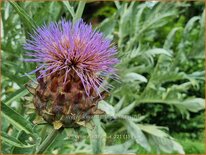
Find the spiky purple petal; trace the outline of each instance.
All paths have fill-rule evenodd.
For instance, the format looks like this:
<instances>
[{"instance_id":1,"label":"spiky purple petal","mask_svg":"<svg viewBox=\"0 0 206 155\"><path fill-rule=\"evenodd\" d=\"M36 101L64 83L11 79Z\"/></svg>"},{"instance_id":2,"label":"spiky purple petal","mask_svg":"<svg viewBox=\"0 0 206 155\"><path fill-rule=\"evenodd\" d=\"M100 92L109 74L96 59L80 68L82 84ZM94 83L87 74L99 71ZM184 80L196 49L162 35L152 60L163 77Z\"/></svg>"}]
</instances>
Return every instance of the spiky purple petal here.
<instances>
[{"instance_id":1,"label":"spiky purple petal","mask_svg":"<svg viewBox=\"0 0 206 155\"><path fill-rule=\"evenodd\" d=\"M116 76L114 66L118 61L115 57L116 51L115 47L111 45L111 41L104 38L102 33L92 30L92 26L87 24L80 20L73 25L70 21L63 20L58 23L53 22L48 25L49 26L45 25L36 29L33 35L31 35L31 39L26 41L24 48L34 52L26 53L31 59L25 59L25 61L32 62L37 62L39 65L37 69L30 73L33 73L39 70L40 74L38 78L48 76L52 73L61 70L65 70L65 76L64 83L66 83L67 76L70 72L72 70L76 72L76 74L81 80L87 95L89 95L89 90L88 88L92 87L99 94L100 88L106 89L101 86L105 77L109 76L110 77Z\"/></svg>"}]
</instances>

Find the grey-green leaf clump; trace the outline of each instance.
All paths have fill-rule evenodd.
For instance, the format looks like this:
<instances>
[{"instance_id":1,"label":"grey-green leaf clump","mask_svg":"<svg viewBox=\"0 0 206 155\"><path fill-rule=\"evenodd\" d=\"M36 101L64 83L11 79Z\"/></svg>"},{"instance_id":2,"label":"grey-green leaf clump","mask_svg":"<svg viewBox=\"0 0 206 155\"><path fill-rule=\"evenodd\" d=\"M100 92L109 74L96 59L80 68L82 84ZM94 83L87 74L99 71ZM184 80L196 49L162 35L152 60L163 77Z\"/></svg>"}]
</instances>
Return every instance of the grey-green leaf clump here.
<instances>
[{"instance_id":1,"label":"grey-green leaf clump","mask_svg":"<svg viewBox=\"0 0 206 155\"><path fill-rule=\"evenodd\" d=\"M165 27L180 14L179 7L187 7L187 4L180 3L176 4L157 2L149 8L147 3L138 4L134 2L128 3L115 3L119 11L114 15L119 16L120 20L114 20L115 30L112 37L116 37L121 61L118 66L121 85L117 83L113 90L110 102L114 107L115 111L115 119L118 120L120 129L115 132L120 133L126 129L137 143L148 151L155 150L159 153L161 152L174 153L172 152L184 153L182 146L160 128L155 126L147 125L145 126L140 122L147 119L148 115L141 115L137 118L136 110L139 106L144 107L154 104L153 106L161 104L166 107L172 107L176 109L176 113L180 113L184 117L189 118L190 112L199 112L205 109L204 98L196 95L191 96L189 91L196 89L200 90L200 87L204 87L204 64L201 68L189 73L185 66L195 59L202 59L204 56L198 58L198 56L204 54L204 47L202 46L196 47L205 43L203 36L204 27L202 23L204 20L204 14L192 18L183 26L178 26L172 27L159 46L153 42L159 42L158 34L163 30L161 29ZM114 19L111 17L105 20L104 28L109 20ZM120 124L125 119L124 128ZM192 33L196 35L196 39L192 38ZM161 133L153 136L153 132ZM112 126L108 119L108 126ZM192 32L193 28L197 31ZM135 118L131 116L135 114ZM165 145L161 141L165 141Z\"/></svg>"}]
</instances>

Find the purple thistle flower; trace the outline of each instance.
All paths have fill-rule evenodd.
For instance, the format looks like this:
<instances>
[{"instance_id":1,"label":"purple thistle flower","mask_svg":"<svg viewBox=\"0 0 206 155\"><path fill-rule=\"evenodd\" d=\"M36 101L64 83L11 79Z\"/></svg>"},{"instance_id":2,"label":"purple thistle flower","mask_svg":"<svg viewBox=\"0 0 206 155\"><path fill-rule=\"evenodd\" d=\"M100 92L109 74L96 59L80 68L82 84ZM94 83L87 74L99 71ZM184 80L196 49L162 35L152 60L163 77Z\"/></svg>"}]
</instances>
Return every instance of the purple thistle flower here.
<instances>
[{"instance_id":1,"label":"purple thistle flower","mask_svg":"<svg viewBox=\"0 0 206 155\"><path fill-rule=\"evenodd\" d=\"M102 85L105 77L116 77L114 65L119 61L115 57L116 52L116 48L112 45L110 40L104 38L102 33L92 30L92 26L87 24L80 20L73 25L72 22L63 20L58 23L53 22L48 25L45 25L36 29L30 40L25 43L24 48L33 52L26 53L32 58L25 59L25 61L38 63L38 68L30 73L41 72L37 79L39 79L50 75L55 72L64 71L65 73L64 84L68 83L67 82L67 77L71 72L76 74L80 78L86 93L89 97L89 91L92 87L100 96L100 88L105 90L109 89Z\"/></svg>"}]
</instances>

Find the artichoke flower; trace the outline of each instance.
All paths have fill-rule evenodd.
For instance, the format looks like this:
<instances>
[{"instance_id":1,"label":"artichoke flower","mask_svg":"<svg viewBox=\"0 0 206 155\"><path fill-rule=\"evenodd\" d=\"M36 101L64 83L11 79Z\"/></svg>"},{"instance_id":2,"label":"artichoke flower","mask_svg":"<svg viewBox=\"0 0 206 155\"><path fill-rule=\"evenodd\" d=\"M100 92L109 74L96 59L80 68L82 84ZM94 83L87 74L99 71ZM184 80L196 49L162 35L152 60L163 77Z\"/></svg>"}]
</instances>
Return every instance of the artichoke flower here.
<instances>
[{"instance_id":1,"label":"artichoke flower","mask_svg":"<svg viewBox=\"0 0 206 155\"><path fill-rule=\"evenodd\" d=\"M27 53L28 59L24 60L28 62L36 62L38 66L34 71L30 72L30 74L35 73L37 78L38 86L33 89L34 101L34 105L38 114L43 117L44 120L53 125L58 124L59 127L78 127L80 123L90 121L92 116L102 114L102 111L97 108L98 102L105 97L105 95L111 86L105 82L107 78L114 78L116 77L114 65L117 64L118 60L115 56L117 52L116 48L112 45L110 40L105 38L102 33L92 29L92 26L83 22L83 20L80 20L73 24L72 22L64 20L57 23L53 22L49 24L37 28L24 45L24 49L31 51Z\"/></svg>"}]
</instances>

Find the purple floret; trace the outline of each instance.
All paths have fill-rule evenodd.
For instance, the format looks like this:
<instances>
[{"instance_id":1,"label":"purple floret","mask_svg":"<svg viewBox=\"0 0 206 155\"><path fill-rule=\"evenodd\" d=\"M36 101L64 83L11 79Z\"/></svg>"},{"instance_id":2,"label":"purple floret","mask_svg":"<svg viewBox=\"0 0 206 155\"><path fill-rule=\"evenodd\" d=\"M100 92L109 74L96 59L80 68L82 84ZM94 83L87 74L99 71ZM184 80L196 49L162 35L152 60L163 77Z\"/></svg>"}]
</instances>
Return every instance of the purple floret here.
<instances>
[{"instance_id":1,"label":"purple floret","mask_svg":"<svg viewBox=\"0 0 206 155\"><path fill-rule=\"evenodd\" d=\"M111 41L104 38L102 33L92 30L92 26L85 23L81 19L72 26L72 22L63 20L57 24L53 22L48 25L45 25L36 29L30 40L27 40L24 45L24 49L32 51L26 54L32 58L25 59L25 61L38 63L38 68L30 73L40 72L39 78L51 75L53 73L61 70L65 70L65 78L64 83L68 82L67 81L67 76L72 70L76 72L76 74L81 80L87 95L90 95L88 90L91 86L100 95L100 88L107 90L107 88L102 86L105 77L116 77L114 65L119 62L115 56L117 52L115 47L111 45Z\"/></svg>"}]
</instances>

